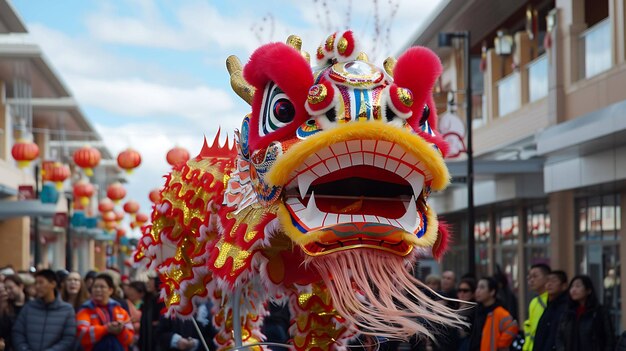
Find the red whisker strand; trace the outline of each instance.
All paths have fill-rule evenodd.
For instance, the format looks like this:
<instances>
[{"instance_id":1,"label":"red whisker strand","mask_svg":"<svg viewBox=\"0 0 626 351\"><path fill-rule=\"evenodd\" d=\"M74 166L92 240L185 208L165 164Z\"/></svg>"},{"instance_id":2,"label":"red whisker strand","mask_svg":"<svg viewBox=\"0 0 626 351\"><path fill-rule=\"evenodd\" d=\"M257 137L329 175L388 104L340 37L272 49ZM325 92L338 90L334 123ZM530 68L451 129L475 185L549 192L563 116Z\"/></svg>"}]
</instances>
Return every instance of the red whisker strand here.
<instances>
[{"instance_id":1,"label":"red whisker strand","mask_svg":"<svg viewBox=\"0 0 626 351\"><path fill-rule=\"evenodd\" d=\"M314 267L318 270L326 285L333 300L333 305L346 320L352 323L364 334L405 340L416 334L433 339L437 330L448 326L461 327L466 325L462 318L452 309L434 301L428 296L426 291L431 291L422 282L412 276L406 266L405 258L384 252L365 250L347 250L319 257L308 257L305 263Z\"/></svg>"}]
</instances>

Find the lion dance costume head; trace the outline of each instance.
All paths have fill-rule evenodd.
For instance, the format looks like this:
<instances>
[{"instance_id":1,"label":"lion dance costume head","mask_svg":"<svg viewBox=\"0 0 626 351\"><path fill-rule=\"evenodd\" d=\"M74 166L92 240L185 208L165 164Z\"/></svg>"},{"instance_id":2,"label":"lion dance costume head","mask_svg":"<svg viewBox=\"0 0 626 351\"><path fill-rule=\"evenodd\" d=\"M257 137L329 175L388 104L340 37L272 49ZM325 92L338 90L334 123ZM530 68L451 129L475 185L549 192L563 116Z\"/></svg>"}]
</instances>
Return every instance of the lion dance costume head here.
<instances>
[{"instance_id":1,"label":"lion dance costume head","mask_svg":"<svg viewBox=\"0 0 626 351\"><path fill-rule=\"evenodd\" d=\"M316 51L317 65L312 69L298 37L291 36L286 43L270 43L257 49L243 69L234 55L226 61L234 91L253 107L236 133L233 147L218 145L218 136L210 148L206 143L199 155L182 166L175 167L166 179L161 202L154 207L151 225L146 226L135 259L158 271L163 282L162 294L168 313L190 318L199 302L208 298L214 303L214 324L220 330L214 341L221 348L262 342L263 336L259 331L268 301L287 303L292 313L291 338L296 350L344 349L347 341L359 333L405 339L415 334L431 336L438 325L461 325L456 313L428 298L423 284L412 276L411 270L419 256L429 251L437 258L444 252L449 235L428 203L430 192L444 189L450 180L443 158L447 147L436 131L436 115L431 90L442 68L436 55L424 47L411 47L396 60L387 58L382 69L368 62L367 56L359 51L351 31L330 35Z\"/></svg>"}]
</instances>

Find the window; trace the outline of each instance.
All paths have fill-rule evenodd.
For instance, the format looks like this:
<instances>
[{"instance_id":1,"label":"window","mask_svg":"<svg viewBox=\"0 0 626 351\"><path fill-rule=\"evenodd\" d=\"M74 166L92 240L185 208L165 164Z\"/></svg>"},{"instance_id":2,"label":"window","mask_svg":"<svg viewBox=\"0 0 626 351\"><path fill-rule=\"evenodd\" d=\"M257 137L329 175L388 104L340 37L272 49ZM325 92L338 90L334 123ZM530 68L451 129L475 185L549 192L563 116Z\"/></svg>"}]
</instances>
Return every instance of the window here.
<instances>
[{"instance_id":1,"label":"window","mask_svg":"<svg viewBox=\"0 0 626 351\"><path fill-rule=\"evenodd\" d=\"M477 216L475 221L474 232L476 247L476 271L477 277L487 276L489 273L489 241L491 236L489 220L487 216Z\"/></svg>"},{"instance_id":2,"label":"window","mask_svg":"<svg viewBox=\"0 0 626 351\"><path fill-rule=\"evenodd\" d=\"M588 274L593 282L600 301L609 311L616 331L620 331L621 310L620 287L620 270L619 239L618 232L621 227L620 214L621 216L620 198L619 194L607 194L609 195L586 197L576 199L576 243L576 274Z\"/></svg>"},{"instance_id":3,"label":"window","mask_svg":"<svg viewBox=\"0 0 626 351\"><path fill-rule=\"evenodd\" d=\"M467 272L468 262L467 231L467 220L462 215L454 218L446 219L444 221L450 225L450 233L452 237L452 243L443 258L443 270L452 270L459 276Z\"/></svg>"},{"instance_id":4,"label":"window","mask_svg":"<svg viewBox=\"0 0 626 351\"><path fill-rule=\"evenodd\" d=\"M495 253L497 266L495 271L499 270L506 275L509 280L513 292L518 296L519 282L518 278L519 274L518 242L519 238L519 216L514 208L501 210L495 213L496 224L496 230Z\"/></svg>"},{"instance_id":5,"label":"window","mask_svg":"<svg viewBox=\"0 0 626 351\"><path fill-rule=\"evenodd\" d=\"M525 209L526 221L526 225L524 239L525 265L526 273L528 272L528 268L535 264L544 263L550 265L550 222L549 209L546 202L528 205ZM527 284L523 284L526 290L526 300L523 306L528 306L535 293L531 292Z\"/></svg>"}]
</instances>

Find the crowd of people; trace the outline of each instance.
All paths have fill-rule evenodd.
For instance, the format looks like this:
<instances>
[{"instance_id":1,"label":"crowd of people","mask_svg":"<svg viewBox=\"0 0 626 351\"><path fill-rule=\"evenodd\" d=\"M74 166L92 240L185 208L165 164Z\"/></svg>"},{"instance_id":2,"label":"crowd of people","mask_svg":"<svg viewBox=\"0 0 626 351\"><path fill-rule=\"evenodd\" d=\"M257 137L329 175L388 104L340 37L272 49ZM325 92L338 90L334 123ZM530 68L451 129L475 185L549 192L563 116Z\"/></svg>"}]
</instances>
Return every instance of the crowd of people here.
<instances>
[{"instance_id":1,"label":"crowd of people","mask_svg":"<svg viewBox=\"0 0 626 351\"><path fill-rule=\"evenodd\" d=\"M90 271L83 278L78 272L54 271L45 269L32 274L4 270L0 272L0 351L73 350L97 351L104 350L203 350L202 339L210 350L216 349L212 341L215 331L211 324L211 304L200 304L194 317L198 329L191 320L182 320L162 317L160 313L163 307L157 296L158 277L146 281L130 281L114 271L99 273ZM528 286L536 295L528 305L526 321L518 323L517 299L508 286L506 277L502 274L476 279L467 274L457 281L454 271L445 271L441 277L432 275L425 279L431 298L454 309L467 321L467 327L459 329L436 326L435 341L417 337L407 343L389 341L384 348L389 350L468 351L516 350L533 351L624 351L626 347L617 345L613 326L607 310L600 304L591 279L583 274L569 280L564 270L552 270L545 263L530 267L527 278ZM263 330L272 342L288 343L289 311L285 306L272 305Z\"/></svg>"},{"instance_id":2,"label":"crowd of people","mask_svg":"<svg viewBox=\"0 0 626 351\"><path fill-rule=\"evenodd\" d=\"M77 272L42 270L32 274L26 272L16 273L9 269L0 271L0 350L28 351L49 350L63 351L137 350L201 350L202 346L195 328L188 322L161 317L162 304L158 300L158 278L151 278L146 281L130 281L113 270L100 273L90 271L83 277ZM205 311L203 320L199 319L199 328L209 342L209 348L213 350L212 338L214 333L209 316L210 306L200 306L199 311Z\"/></svg>"},{"instance_id":3,"label":"crowd of people","mask_svg":"<svg viewBox=\"0 0 626 351\"><path fill-rule=\"evenodd\" d=\"M459 312L468 322L468 326L460 331L454 330L447 333L439 333L435 341L420 341L433 350L485 351L498 350L550 351L626 351L626 345L621 344L617 345L616 335L607 309L601 305L590 277L585 275L578 275L569 280L566 273L560 270L551 270L549 266L544 264L536 264L530 268L527 277L528 286L536 296L531 300L527 310L527 319L522 323L518 323L517 299L508 286L506 277L502 274L476 279L467 274L455 285L455 274L451 271L444 272L441 277L433 275L427 277L425 282L429 288L438 292L443 296L459 299Z\"/></svg>"}]
</instances>

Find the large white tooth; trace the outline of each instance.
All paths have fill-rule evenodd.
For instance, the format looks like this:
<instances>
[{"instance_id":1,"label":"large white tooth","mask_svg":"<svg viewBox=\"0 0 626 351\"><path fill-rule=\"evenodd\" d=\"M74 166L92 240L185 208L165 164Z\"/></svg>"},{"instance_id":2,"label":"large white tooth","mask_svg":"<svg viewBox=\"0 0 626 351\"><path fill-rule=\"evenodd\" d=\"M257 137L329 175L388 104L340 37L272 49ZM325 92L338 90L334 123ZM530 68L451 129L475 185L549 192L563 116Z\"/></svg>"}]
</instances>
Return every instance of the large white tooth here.
<instances>
[{"instance_id":1,"label":"large white tooth","mask_svg":"<svg viewBox=\"0 0 626 351\"><path fill-rule=\"evenodd\" d=\"M298 175L297 179L299 190L301 197L301 199L304 199L306 195L311 183L316 179L316 176L310 172L306 172Z\"/></svg>"},{"instance_id":2,"label":"large white tooth","mask_svg":"<svg viewBox=\"0 0 626 351\"><path fill-rule=\"evenodd\" d=\"M316 205L316 203L313 192L308 203L307 208L302 211L302 212L298 214L306 227L310 230L317 228L323 225L323 222L325 218L325 213L320 211Z\"/></svg>"},{"instance_id":3,"label":"large white tooth","mask_svg":"<svg viewBox=\"0 0 626 351\"><path fill-rule=\"evenodd\" d=\"M310 220L316 217L319 213L320 212L316 205L315 199L314 196L314 192L312 192L308 202L307 207L303 216L304 220Z\"/></svg>"},{"instance_id":4,"label":"large white tooth","mask_svg":"<svg viewBox=\"0 0 626 351\"><path fill-rule=\"evenodd\" d=\"M407 208L406 213L402 217L397 220L402 226L405 230L409 231L413 231L417 222L417 218L416 201L414 197L410 200L409 206Z\"/></svg>"},{"instance_id":5,"label":"large white tooth","mask_svg":"<svg viewBox=\"0 0 626 351\"><path fill-rule=\"evenodd\" d=\"M412 171L406 179L411 185L413 190L413 197L418 198L421 193L423 187L424 181L424 176L418 172L416 171Z\"/></svg>"}]
</instances>

